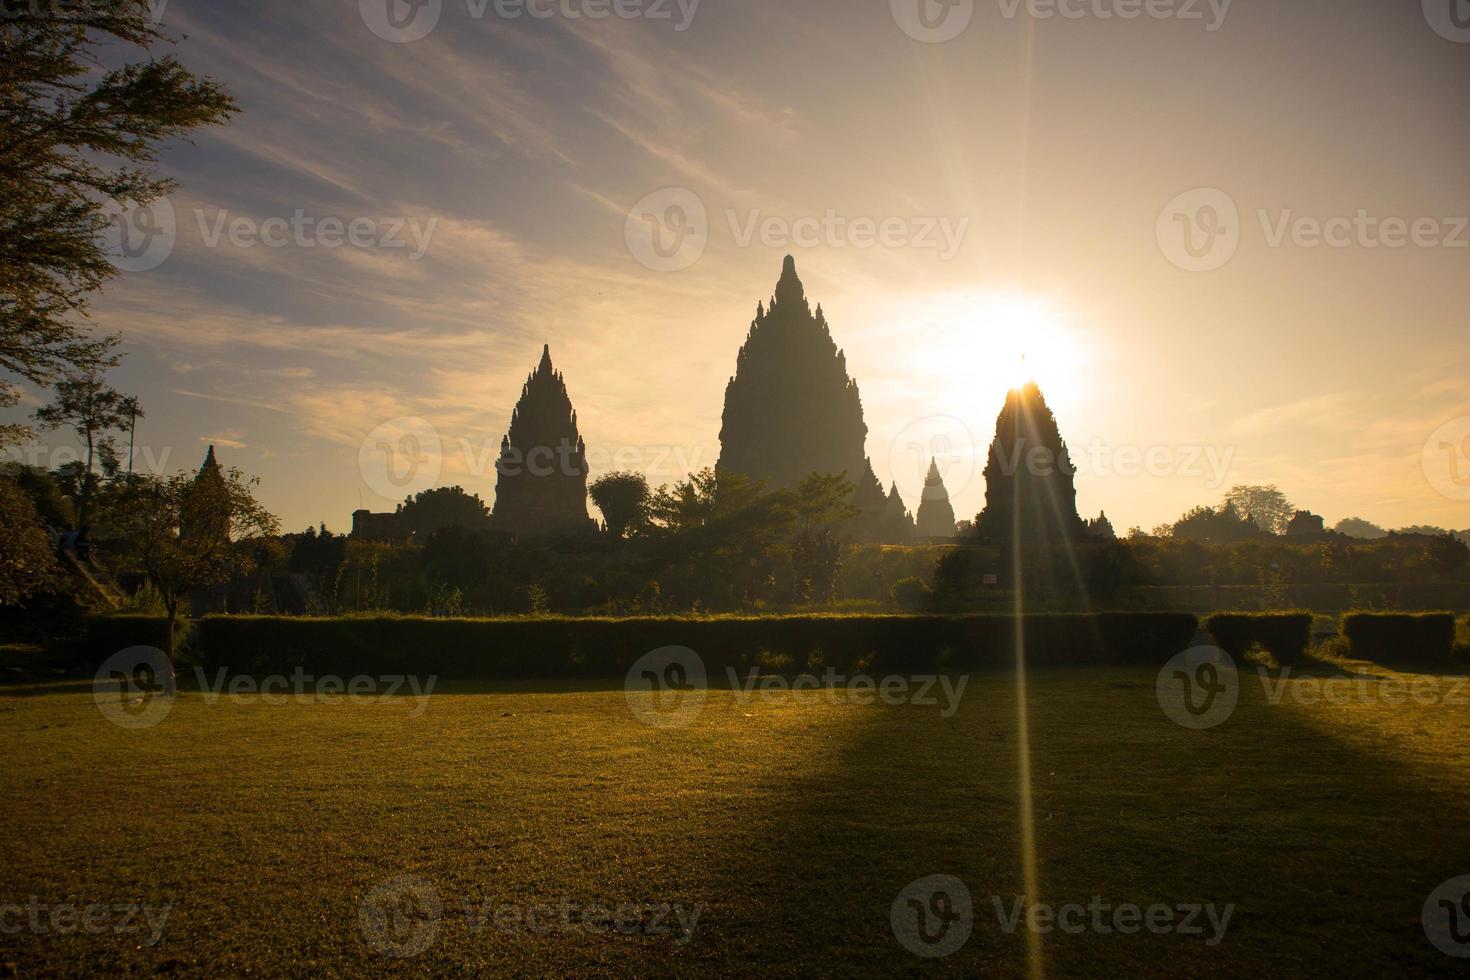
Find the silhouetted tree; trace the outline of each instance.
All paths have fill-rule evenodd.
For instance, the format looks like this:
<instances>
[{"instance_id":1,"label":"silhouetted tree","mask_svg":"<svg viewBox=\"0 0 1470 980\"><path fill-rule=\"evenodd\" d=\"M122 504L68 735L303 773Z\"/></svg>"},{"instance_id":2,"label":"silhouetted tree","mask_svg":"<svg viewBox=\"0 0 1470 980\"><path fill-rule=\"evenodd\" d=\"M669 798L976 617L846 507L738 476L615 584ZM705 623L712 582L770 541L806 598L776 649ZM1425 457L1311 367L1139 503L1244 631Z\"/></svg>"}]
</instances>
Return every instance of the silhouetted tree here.
<instances>
[{"instance_id":1,"label":"silhouetted tree","mask_svg":"<svg viewBox=\"0 0 1470 980\"><path fill-rule=\"evenodd\" d=\"M254 568L262 540L277 533L279 523L253 497L259 479L246 479L238 469L219 471L217 465L196 475L180 473L170 477L143 477L132 482L120 511L126 544L121 563L144 574L160 595L168 621L167 655L173 660L175 626L181 602L193 591L229 582L233 574L246 574Z\"/></svg>"},{"instance_id":2,"label":"silhouetted tree","mask_svg":"<svg viewBox=\"0 0 1470 980\"><path fill-rule=\"evenodd\" d=\"M29 494L9 477L0 476L0 605L15 605L34 595L53 590L60 582L53 543Z\"/></svg>"},{"instance_id":3,"label":"silhouetted tree","mask_svg":"<svg viewBox=\"0 0 1470 980\"><path fill-rule=\"evenodd\" d=\"M602 513L609 534L616 539L622 539L636 533L648 524L652 493L644 475L632 472L614 472L600 477L589 486L588 494Z\"/></svg>"},{"instance_id":4,"label":"silhouetted tree","mask_svg":"<svg viewBox=\"0 0 1470 980\"><path fill-rule=\"evenodd\" d=\"M146 205L172 190L174 183L152 175L158 147L203 125L223 122L236 108L220 85L194 76L171 54L113 68L120 50L149 49L170 40L153 21L147 3L83 3L67 5L63 17L54 4L9 4L0 20L0 285L0 369L38 385L50 384L58 375L92 372L109 365L115 338L89 336L81 325L87 297L115 273L98 233L107 225L106 198ZM0 405L15 405L19 393L13 384L0 380ZM22 427L0 426L0 443L18 437Z\"/></svg>"},{"instance_id":5,"label":"silhouetted tree","mask_svg":"<svg viewBox=\"0 0 1470 980\"><path fill-rule=\"evenodd\" d=\"M97 370L90 370L59 380L53 401L35 412L35 419L46 429L71 428L81 442L84 450L77 495L78 522L85 525L89 517L89 504L96 485L96 459L99 453L116 468L115 448L110 433L124 429L129 421L129 399L106 384Z\"/></svg>"},{"instance_id":6,"label":"silhouetted tree","mask_svg":"<svg viewBox=\"0 0 1470 980\"><path fill-rule=\"evenodd\" d=\"M840 567L843 547L840 534L843 527L862 512L853 502L853 489L845 474L833 475L812 473L803 480L790 498L796 526L791 552L798 602L829 602L835 599L836 580Z\"/></svg>"},{"instance_id":7,"label":"silhouetted tree","mask_svg":"<svg viewBox=\"0 0 1470 980\"><path fill-rule=\"evenodd\" d=\"M1279 489L1273 485L1264 486L1236 485L1225 495L1225 502L1232 505L1237 513L1245 515L1263 530L1271 534L1284 534L1296 509Z\"/></svg>"},{"instance_id":8,"label":"silhouetted tree","mask_svg":"<svg viewBox=\"0 0 1470 980\"><path fill-rule=\"evenodd\" d=\"M1340 521L1334 526L1334 530L1349 537L1372 540L1386 537L1389 532L1385 529L1367 520L1357 517L1350 517Z\"/></svg>"},{"instance_id":9,"label":"silhouetted tree","mask_svg":"<svg viewBox=\"0 0 1470 980\"><path fill-rule=\"evenodd\" d=\"M423 491L406 499L399 512L400 526L405 534L418 534L420 543L436 531L449 527L456 527L471 531L483 530L489 527L490 509L477 495L472 495L459 486L451 486Z\"/></svg>"},{"instance_id":10,"label":"silhouetted tree","mask_svg":"<svg viewBox=\"0 0 1470 980\"><path fill-rule=\"evenodd\" d=\"M1238 513L1233 503L1228 501L1219 509L1203 506L1197 507L1188 512L1170 528L1170 536L1180 540L1216 543L1228 543L1249 540L1261 537L1265 532L1256 523Z\"/></svg>"}]
</instances>

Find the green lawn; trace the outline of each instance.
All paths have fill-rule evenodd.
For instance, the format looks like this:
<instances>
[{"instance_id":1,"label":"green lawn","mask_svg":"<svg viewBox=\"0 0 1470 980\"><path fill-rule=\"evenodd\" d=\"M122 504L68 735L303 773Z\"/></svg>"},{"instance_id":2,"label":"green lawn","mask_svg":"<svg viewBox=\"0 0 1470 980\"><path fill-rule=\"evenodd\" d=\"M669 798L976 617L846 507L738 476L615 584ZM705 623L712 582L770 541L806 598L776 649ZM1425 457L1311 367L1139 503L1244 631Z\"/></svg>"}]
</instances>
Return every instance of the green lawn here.
<instances>
[{"instance_id":1,"label":"green lawn","mask_svg":"<svg viewBox=\"0 0 1470 980\"><path fill-rule=\"evenodd\" d=\"M533 975L745 973L867 975L915 972L1023 976L1029 967L1024 927L1007 934L996 917L1023 888L1015 680L999 673L972 677L959 709L834 702L822 693L775 693L744 702L728 690L713 691L701 716L685 729L646 728L630 712L622 690L516 685L438 691L418 718L409 699L276 706L183 694L157 727L129 731L107 722L84 685L0 687L1 904L169 906L159 943L147 945L148 927L130 933L62 934L47 921L0 934L0 973L362 974L487 971ZM1219 728L1193 732L1170 723L1156 703L1153 671L1072 670L1032 674L1028 701L1040 901L1235 906L1224 937L1051 931L1038 944L1046 976L1452 975L1466 966L1430 946L1420 923L1421 906L1441 881L1470 872L1470 706L1440 704L1268 704L1260 684L1247 677L1236 713ZM961 879L974 897L973 934L946 960L919 959L894 938L889 907L909 882L936 873ZM561 905L645 903L699 911L692 937L553 929L471 920L494 909ZM442 916L403 920L394 936L431 935L427 950L412 959L384 957L365 936L360 906L379 883L408 874L423 880L442 903Z\"/></svg>"}]
</instances>

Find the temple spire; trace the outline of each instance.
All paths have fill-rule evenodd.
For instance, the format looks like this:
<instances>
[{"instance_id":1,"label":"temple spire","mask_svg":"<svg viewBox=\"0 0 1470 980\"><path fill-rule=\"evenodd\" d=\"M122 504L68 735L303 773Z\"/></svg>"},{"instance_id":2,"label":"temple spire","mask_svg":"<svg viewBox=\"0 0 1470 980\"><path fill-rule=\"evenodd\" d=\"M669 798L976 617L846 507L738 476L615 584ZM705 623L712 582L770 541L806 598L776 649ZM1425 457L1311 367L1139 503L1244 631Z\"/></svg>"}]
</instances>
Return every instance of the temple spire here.
<instances>
[{"instance_id":1,"label":"temple spire","mask_svg":"<svg viewBox=\"0 0 1470 980\"><path fill-rule=\"evenodd\" d=\"M938 538L949 538L955 536L956 525L954 512L936 460L932 458L926 479L917 516L918 533L921 537Z\"/></svg>"},{"instance_id":2,"label":"temple spire","mask_svg":"<svg viewBox=\"0 0 1470 980\"><path fill-rule=\"evenodd\" d=\"M547 343L538 366L524 385L519 402L513 409L508 433L502 440L500 457L496 465L497 477L492 526L497 530L525 537L591 532L595 527L586 509L587 466L585 448L563 376L554 370Z\"/></svg>"}]
</instances>

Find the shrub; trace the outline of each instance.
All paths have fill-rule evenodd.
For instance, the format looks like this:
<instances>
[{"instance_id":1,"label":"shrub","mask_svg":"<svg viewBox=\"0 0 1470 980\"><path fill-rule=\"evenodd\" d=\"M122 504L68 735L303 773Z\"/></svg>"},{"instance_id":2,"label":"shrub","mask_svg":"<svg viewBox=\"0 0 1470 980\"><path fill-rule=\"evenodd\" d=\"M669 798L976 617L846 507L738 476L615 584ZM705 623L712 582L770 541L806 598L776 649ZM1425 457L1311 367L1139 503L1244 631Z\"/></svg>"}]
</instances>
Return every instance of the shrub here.
<instances>
[{"instance_id":1,"label":"shrub","mask_svg":"<svg viewBox=\"0 0 1470 980\"><path fill-rule=\"evenodd\" d=\"M895 674L1010 667L1014 664L1018 623L1025 641L1027 664L1033 667L1134 664L1156 666L1186 647L1198 624L1189 614L1105 613L1096 615L1010 616L799 616L752 618L505 619L483 620L398 617L315 618L212 616L201 620L197 645L201 664L209 673L289 674L298 667L309 673L338 675L407 673L455 678L622 677L643 654L664 646L686 646L701 655L713 683L725 680L728 669L742 675L752 667L769 671Z\"/></svg>"},{"instance_id":2,"label":"shrub","mask_svg":"<svg viewBox=\"0 0 1470 980\"><path fill-rule=\"evenodd\" d=\"M1282 666L1302 664L1307 658L1312 622L1311 613L1217 613L1207 618L1205 625L1219 647L1240 661L1257 644L1266 648Z\"/></svg>"},{"instance_id":3,"label":"shrub","mask_svg":"<svg viewBox=\"0 0 1470 980\"><path fill-rule=\"evenodd\" d=\"M1470 666L1470 615L1458 620L1454 652L1456 659L1466 666Z\"/></svg>"},{"instance_id":4,"label":"shrub","mask_svg":"<svg viewBox=\"0 0 1470 980\"><path fill-rule=\"evenodd\" d=\"M891 589L891 597L896 606L904 611L915 612L922 610L927 606L931 595L931 591L927 584L921 579L916 577L906 577L896 582Z\"/></svg>"},{"instance_id":5,"label":"shrub","mask_svg":"<svg viewBox=\"0 0 1470 980\"><path fill-rule=\"evenodd\" d=\"M1380 665L1392 667L1444 667L1450 665L1456 636L1456 621L1451 613L1391 614L1352 613L1343 618L1343 631L1349 642L1354 656Z\"/></svg>"}]
</instances>

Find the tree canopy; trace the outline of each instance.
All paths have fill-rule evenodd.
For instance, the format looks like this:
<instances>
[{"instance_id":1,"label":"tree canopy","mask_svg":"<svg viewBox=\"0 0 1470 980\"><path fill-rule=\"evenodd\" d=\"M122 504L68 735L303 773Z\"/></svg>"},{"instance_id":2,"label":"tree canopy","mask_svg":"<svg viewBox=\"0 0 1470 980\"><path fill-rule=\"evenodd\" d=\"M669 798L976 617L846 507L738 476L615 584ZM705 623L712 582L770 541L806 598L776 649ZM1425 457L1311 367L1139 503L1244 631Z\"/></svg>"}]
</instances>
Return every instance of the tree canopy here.
<instances>
[{"instance_id":1,"label":"tree canopy","mask_svg":"<svg viewBox=\"0 0 1470 980\"><path fill-rule=\"evenodd\" d=\"M116 62L119 47L143 54L171 41L151 19L148 6L141 3L82 3L78 4L8 4L0 21L0 371L41 386L61 375L98 369L112 362L116 337L90 335L79 322L86 314L88 296L116 273L101 239L112 209L128 204L148 206L175 186L153 171L160 144L185 136L198 126L224 122L237 107L220 84L194 75L170 54L99 70L98 66ZM17 404L19 393L13 380L0 378L0 406ZM24 427L8 426L0 433L0 442L18 439Z\"/></svg>"}]
</instances>

